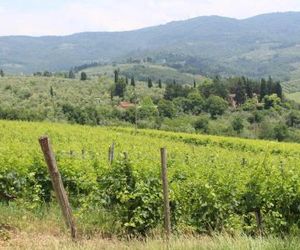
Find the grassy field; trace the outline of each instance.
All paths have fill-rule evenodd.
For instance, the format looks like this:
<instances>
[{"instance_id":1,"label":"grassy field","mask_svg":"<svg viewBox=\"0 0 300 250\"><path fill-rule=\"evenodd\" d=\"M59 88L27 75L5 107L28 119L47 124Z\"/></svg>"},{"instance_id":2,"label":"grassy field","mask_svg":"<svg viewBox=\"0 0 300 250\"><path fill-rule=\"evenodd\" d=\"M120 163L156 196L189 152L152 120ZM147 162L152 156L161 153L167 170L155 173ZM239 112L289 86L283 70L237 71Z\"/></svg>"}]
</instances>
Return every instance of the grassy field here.
<instances>
[{"instance_id":1,"label":"grassy field","mask_svg":"<svg viewBox=\"0 0 300 250\"><path fill-rule=\"evenodd\" d=\"M108 76L113 77L113 71L119 68L121 75L125 75L129 77L134 76L136 80L143 81L147 81L148 78L151 78L155 83L160 79L165 83L172 83L175 79L177 83L184 84L193 84L194 80L198 82L205 80L206 78L200 75L194 75L186 73L179 72L175 69L170 67L147 63L142 64L121 64L101 66L93 67L83 70L86 73L91 76L104 75Z\"/></svg>"},{"instance_id":2,"label":"grassy field","mask_svg":"<svg viewBox=\"0 0 300 250\"><path fill-rule=\"evenodd\" d=\"M0 249L36 249L40 250L49 249L82 249L110 249L115 250L122 249L146 249L150 250L165 249L217 250L233 249L234 250L259 250L288 249L293 250L300 249L300 238L293 237L289 238L284 238L268 237L264 238L258 237L249 237L241 235L237 235L233 236L224 234L209 236L178 235L174 235L167 244L161 235L154 232L146 238L140 239L136 238L128 239L105 235L100 232L92 235L81 235L75 242L71 240L61 218L60 213L56 207L45 208L38 211L32 212L24 210L12 205L8 207L0 204Z\"/></svg>"},{"instance_id":3,"label":"grassy field","mask_svg":"<svg viewBox=\"0 0 300 250\"><path fill-rule=\"evenodd\" d=\"M300 92L296 92L287 94L286 93L286 97L291 100L296 101L294 102L300 103Z\"/></svg>"}]
</instances>

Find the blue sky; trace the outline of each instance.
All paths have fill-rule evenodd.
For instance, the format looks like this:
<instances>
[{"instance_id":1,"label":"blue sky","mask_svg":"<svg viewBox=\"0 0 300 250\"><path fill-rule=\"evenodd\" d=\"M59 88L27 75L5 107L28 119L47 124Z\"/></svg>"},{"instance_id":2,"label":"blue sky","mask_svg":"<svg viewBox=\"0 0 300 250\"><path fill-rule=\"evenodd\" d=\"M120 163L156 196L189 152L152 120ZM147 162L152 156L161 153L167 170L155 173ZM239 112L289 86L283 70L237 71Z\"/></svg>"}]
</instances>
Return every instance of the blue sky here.
<instances>
[{"instance_id":1,"label":"blue sky","mask_svg":"<svg viewBox=\"0 0 300 250\"><path fill-rule=\"evenodd\" d=\"M237 18L245 18L259 14L271 12L296 11L300 11L300 0L0 0L0 22L1 24L0 35L62 35L85 31L118 31L129 30L166 23L175 20L181 20L204 15L218 15Z\"/></svg>"}]
</instances>

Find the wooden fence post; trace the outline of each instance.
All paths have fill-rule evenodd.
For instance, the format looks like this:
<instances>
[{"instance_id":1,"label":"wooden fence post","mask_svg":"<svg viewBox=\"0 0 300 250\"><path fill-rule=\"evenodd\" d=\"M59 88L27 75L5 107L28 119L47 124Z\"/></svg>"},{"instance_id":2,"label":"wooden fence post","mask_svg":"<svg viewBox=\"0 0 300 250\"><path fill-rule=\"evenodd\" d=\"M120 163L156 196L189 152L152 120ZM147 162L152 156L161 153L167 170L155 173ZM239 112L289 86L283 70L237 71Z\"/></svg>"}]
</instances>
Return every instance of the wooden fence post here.
<instances>
[{"instance_id":1,"label":"wooden fence post","mask_svg":"<svg viewBox=\"0 0 300 250\"><path fill-rule=\"evenodd\" d=\"M256 219L258 232L259 236L262 236L263 234L263 227L262 222L263 224L262 216L260 208L257 208L255 211L255 215Z\"/></svg>"},{"instance_id":2,"label":"wooden fence post","mask_svg":"<svg viewBox=\"0 0 300 250\"><path fill-rule=\"evenodd\" d=\"M168 185L167 166L167 152L166 148L161 148L161 156L162 176L163 191L164 203L164 224L165 232L167 240L169 240L171 233L171 226L170 213L169 194Z\"/></svg>"},{"instance_id":3,"label":"wooden fence post","mask_svg":"<svg viewBox=\"0 0 300 250\"><path fill-rule=\"evenodd\" d=\"M50 139L46 136L42 136L39 140L40 145L44 155L45 161L46 161L51 178L54 190L56 194L57 199L62 210L63 215L65 219L67 225L71 230L71 236L74 240L77 236L77 231L71 208L68 199L66 192L64 188L60 173L59 172L54 154L51 146Z\"/></svg>"},{"instance_id":4,"label":"wooden fence post","mask_svg":"<svg viewBox=\"0 0 300 250\"><path fill-rule=\"evenodd\" d=\"M124 159L127 160L128 160L128 153L126 152L122 153L124 154Z\"/></svg>"},{"instance_id":5,"label":"wooden fence post","mask_svg":"<svg viewBox=\"0 0 300 250\"><path fill-rule=\"evenodd\" d=\"M109 158L108 156L110 164L112 164L114 159L114 151L115 145L113 142L112 144L109 148Z\"/></svg>"}]
</instances>

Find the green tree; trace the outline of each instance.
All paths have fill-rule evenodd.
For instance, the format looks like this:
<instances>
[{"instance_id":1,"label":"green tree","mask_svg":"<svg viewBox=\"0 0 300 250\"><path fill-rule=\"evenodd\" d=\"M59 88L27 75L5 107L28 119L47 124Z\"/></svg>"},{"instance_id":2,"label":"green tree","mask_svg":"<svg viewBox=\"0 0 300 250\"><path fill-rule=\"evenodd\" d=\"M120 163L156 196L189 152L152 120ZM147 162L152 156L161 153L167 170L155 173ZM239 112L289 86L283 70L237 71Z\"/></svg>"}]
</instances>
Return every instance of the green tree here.
<instances>
[{"instance_id":1,"label":"green tree","mask_svg":"<svg viewBox=\"0 0 300 250\"><path fill-rule=\"evenodd\" d=\"M141 101L140 106L138 112L140 120L141 119L149 119L154 118L158 116L158 110L156 106L154 104L151 98L152 97L146 97Z\"/></svg>"},{"instance_id":2,"label":"green tree","mask_svg":"<svg viewBox=\"0 0 300 250\"><path fill-rule=\"evenodd\" d=\"M126 88L126 84L124 79L122 77L118 82L114 84L113 89L113 96L120 96L118 97L123 98L125 94Z\"/></svg>"},{"instance_id":3,"label":"green tree","mask_svg":"<svg viewBox=\"0 0 300 250\"><path fill-rule=\"evenodd\" d=\"M135 79L132 75L131 80L131 86L135 86Z\"/></svg>"},{"instance_id":4,"label":"green tree","mask_svg":"<svg viewBox=\"0 0 300 250\"><path fill-rule=\"evenodd\" d=\"M250 99L254 97L253 96L254 86L253 88L254 83L250 81L247 79L246 78L245 89L248 99L249 97Z\"/></svg>"},{"instance_id":5,"label":"green tree","mask_svg":"<svg viewBox=\"0 0 300 250\"><path fill-rule=\"evenodd\" d=\"M129 83L128 77L126 75L125 82L127 86Z\"/></svg>"},{"instance_id":6,"label":"green tree","mask_svg":"<svg viewBox=\"0 0 300 250\"><path fill-rule=\"evenodd\" d=\"M267 88L266 86L267 91L267 95L270 95L274 93L274 84L273 80L271 76L269 76L267 83Z\"/></svg>"},{"instance_id":7,"label":"green tree","mask_svg":"<svg viewBox=\"0 0 300 250\"><path fill-rule=\"evenodd\" d=\"M298 127L300 124L300 112L295 110L293 110L288 114L286 122L289 127Z\"/></svg>"},{"instance_id":8,"label":"green tree","mask_svg":"<svg viewBox=\"0 0 300 250\"><path fill-rule=\"evenodd\" d=\"M194 128L198 131L200 131L206 133L208 132L209 125L209 121L208 117L199 117L194 123Z\"/></svg>"},{"instance_id":9,"label":"green tree","mask_svg":"<svg viewBox=\"0 0 300 250\"><path fill-rule=\"evenodd\" d=\"M235 132L236 131L237 133L241 133L241 132L244 128L244 126L243 121L241 117L235 117L232 122L231 124Z\"/></svg>"},{"instance_id":10,"label":"green tree","mask_svg":"<svg viewBox=\"0 0 300 250\"><path fill-rule=\"evenodd\" d=\"M274 87L274 92L282 101L283 97L283 93L282 88L280 82L277 82Z\"/></svg>"},{"instance_id":11,"label":"green tree","mask_svg":"<svg viewBox=\"0 0 300 250\"><path fill-rule=\"evenodd\" d=\"M174 103L172 101L161 99L158 104L158 109L160 116L164 117L173 118L176 114L176 109Z\"/></svg>"},{"instance_id":12,"label":"green tree","mask_svg":"<svg viewBox=\"0 0 300 250\"><path fill-rule=\"evenodd\" d=\"M261 102L268 93L267 84L265 79L264 78L261 80L260 93L260 100Z\"/></svg>"},{"instance_id":13,"label":"green tree","mask_svg":"<svg viewBox=\"0 0 300 250\"><path fill-rule=\"evenodd\" d=\"M274 139L277 139L278 141L282 141L288 137L289 133L287 126L284 124L280 123L276 125L275 126L273 130L274 130Z\"/></svg>"},{"instance_id":14,"label":"green tree","mask_svg":"<svg viewBox=\"0 0 300 250\"><path fill-rule=\"evenodd\" d=\"M175 84L167 84L165 89L164 98L168 100L173 100L174 98L181 97L187 97L190 92L190 88L186 87L181 86L183 85Z\"/></svg>"},{"instance_id":15,"label":"green tree","mask_svg":"<svg viewBox=\"0 0 300 250\"><path fill-rule=\"evenodd\" d=\"M264 102L264 108L266 109L270 109L272 107L274 108L280 104L281 102L280 98L275 94L271 94L273 95L266 95L263 100Z\"/></svg>"},{"instance_id":16,"label":"green tree","mask_svg":"<svg viewBox=\"0 0 300 250\"><path fill-rule=\"evenodd\" d=\"M4 72L1 68L0 71L0 77L4 77Z\"/></svg>"},{"instance_id":17,"label":"green tree","mask_svg":"<svg viewBox=\"0 0 300 250\"><path fill-rule=\"evenodd\" d=\"M192 114L196 115L200 114L203 109L204 105L204 100L200 94L196 92L193 92L189 94L187 98L188 102L188 111L192 112Z\"/></svg>"},{"instance_id":18,"label":"green tree","mask_svg":"<svg viewBox=\"0 0 300 250\"><path fill-rule=\"evenodd\" d=\"M114 72L114 82L117 83L119 82L119 71L117 68Z\"/></svg>"},{"instance_id":19,"label":"green tree","mask_svg":"<svg viewBox=\"0 0 300 250\"><path fill-rule=\"evenodd\" d=\"M158 87L161 88L162 88L162 82L160 78L158 81Z\"/></svg>"},{"instance_id":20,"label":"green tree","mask_svg":"<svg viewBox=\"0 0 300 250\"><path fill-rule=\"evenodd\" d=\"M196 80L194 80L193 85L194 89L195 88L197 87Z\"/></svg>"},{"instance_id":21,"label":"green tree","mask_svg":"<svg viewBox=\"0 0 300 250\"><path fill-rule=\"evenodd\" d=\"M75 74L72 69L71 71L70 69L68 76L68 78L73 79L75 79Z\"/></svg>"},{"instance_id":22,"label":"green tree","mask_svg":"<svg viewBox=\"0 0 300 250\"><path fill-rule=\"evenodd\" d=\"M235 90L235 95L236 93L235 99L238 105L244 104L246 100L246 93L245 88L240 80L239 80Z\"/></svg>"},{"instance_id":23,"label":"green tree","mask_svg":"<svg viewBox=\"0 0 300 250\"><path fill-rule=\"evenodd\" d=\"M218 96L211 95L207 100L206 103L206 108L209 113L210 113L212 118L216 118L217 115L222 115L228 107L228 104L225 100Z\"/></svg>"},{"instance_id":24,"label":"green tree","mask_svg":"<svg viewBox=\"0 0 300 250\"><path fill-rule=\"evenodd\" d=\"M87 74L85 72L81 72L80 80L83 81L87 80Z\"/></svg>"},{"instance_id":25,"label":"green tree","mask_svg":"<svg viewBox=\"0 0 300 250\"><path fill-rule=\"evenodd\" d=\"M151 78L148 78L148 88L152 88L153 86L153 84Z\"/></svg>"}]
</instances>

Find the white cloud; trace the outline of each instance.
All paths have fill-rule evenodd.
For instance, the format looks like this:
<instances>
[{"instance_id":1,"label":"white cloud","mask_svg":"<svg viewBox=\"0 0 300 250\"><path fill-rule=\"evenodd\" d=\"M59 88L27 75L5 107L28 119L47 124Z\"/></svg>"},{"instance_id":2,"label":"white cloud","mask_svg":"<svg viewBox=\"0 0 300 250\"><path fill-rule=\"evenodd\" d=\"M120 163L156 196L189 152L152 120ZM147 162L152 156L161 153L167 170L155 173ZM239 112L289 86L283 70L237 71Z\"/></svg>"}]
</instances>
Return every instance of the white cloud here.
<instances>
[{"instance_id":1,"label":"white cloud","mask_svg":"<svg viewBox=\"0 0 300 250\"><path fill-rule=\"evenodd\" d=\"M116 0L47 0L43 1L35 0L27 0L27 5L25 9L14 7L11 1L9 5L0 4L0 20L1 26L0 35L24 34L31 35L40 35L67 34L84 31L104 31L129 30L154 25L160 24L175 20L180 20L203 15L219 15L239 18L243 18L263 13L282 11L293 11L300 10L300 1L298 0L239 0L135 0L128 0L124 1Z\"/></svg>"}]
</instances>

